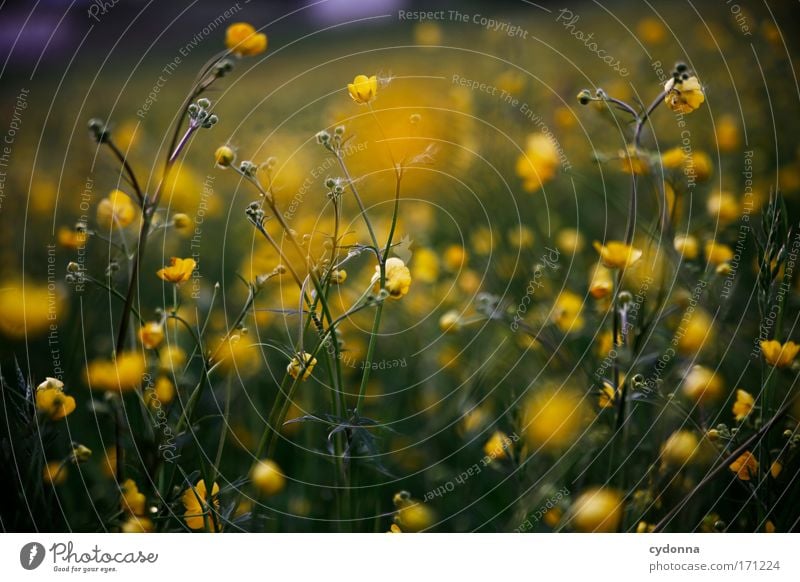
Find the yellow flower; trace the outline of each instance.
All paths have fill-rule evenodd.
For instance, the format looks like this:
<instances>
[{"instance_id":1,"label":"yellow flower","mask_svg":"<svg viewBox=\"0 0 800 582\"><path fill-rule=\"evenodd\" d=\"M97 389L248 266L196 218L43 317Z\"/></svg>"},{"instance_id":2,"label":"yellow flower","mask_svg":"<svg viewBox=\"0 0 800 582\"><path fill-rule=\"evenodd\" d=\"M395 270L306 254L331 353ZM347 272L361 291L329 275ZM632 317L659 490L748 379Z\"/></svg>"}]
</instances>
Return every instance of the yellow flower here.
<instances>
[{"instance_id":1,"label":"yellow flower","mask_svg":"<svg viewBox=\"0 0 800 582\"><path fill-rule=\"evenodd\" d=\"M598 403L601 408L613 408L616 403L616 391L612 385L608 382L603 382L598 399Z\"/></svg>"},{"instance_id":2,"label":"yellow flower","mask_svg":"<svg viewBox=\"0 0 800 582\"><path fill-rule=\"evenodd\" d=\"M529 446L534 449L559 450L574 443L584 426L587 416L587 409L581 394L576 390L569 388L547 387L538 391L524 406L522 424L523 432Z\"/></svg>"},{"instance_id":3,"label":"yellow flower","mask_svg":"<svg viewBox=\"0 0 800 582\"><path fill-rule=\"evenodd\" d=\"M585 244L583 235L577 230L573 228L564 228L559 231L556 237L556 245L560 251L570 255L581 251Z\"/></svg>"},{"instance_id":4,"label":"yellow flower","mask_svg":"<svg viewBox=\"0 0 800 582\"><path fill-rule=\"evenodd\" d=\"M140 328L139 337L142 344L146 349L154 349L161 343L164 337L164 330L162 324L159 322L147 322Z\"/></svg>"},{"instance_id":5,"label":"yellow flower","mask_svg":"<svg viewBox=\"0 0 800 582\"><path fill-rule=\"evenodd\" d=\"M592 244L599 254L601 262L605 267L623 269L632 265L638 261L642 255L642 251L619 241L609 241L604 245L597 241Z\"/></svg>"},{"instance_id":6,"label":"yellow flower","mask_svg":"<svg viewBox=\"0 0 800 582\"><path fill-rule=\"evenodd\" d=\"M396 534L403 533L399 526L398 525L393 523L392 525L391 523L390 529L386 532L389 533Z\"/></svg>"},{"instance_id":7,"label":"yellow flower","mask_svg":"<svg viewBox=\"0 0 800 582\"><path fill-rule=\"evenodd\" d=\"M783 463L779 460L774 460L770 466L770 474L772 477L777 479L781 473L783 469Z\"/></svg>"},{"instance_id":8,"label":"yellow flower","mask_svg":"<svg viewBox=\"0 0 800 582\"><path fill-rule=\"evenodd\" d=\"M699 244L696 238L691 235L676 235L673 242L674 249L683 256L686 260L693 260L697 258L699 254Z\"/></svg>"},{"instance_id":9,"label":"yellow flower","mask_svg":"<svg viewBox=\"0 0 800 582\"><path fill-rule=\"evenodd\" d=\"M254 27L248 23L234 23L227 28L225 41L226 47L238 56L255 56L262 53L266 50L268 42L267 36L262 33L257 33Z\"/></svg>"},{"instance_id":10,"label":"yellow flower","mask_svg":"<svg viewBox=\"0 0 800 582\"><path fill-rule=\"evenodd\" d=\"M598 532L611 533L617 531L621 522L623 514L623 500L621 495L614 489L602 487L597 487L585 491L575 500L570 509L571 523L574 529L580 532Z\"/></svg>"},{"instance_id":11,"label":"yellow flower","mask_svg":"<svg viewBox=\"0 0 800 582\"><path fill-rule=\"evenodd\" d=\"M713 265L719 265L731 261L734 256L733 250L727 245L710 240L705 243L705 254L708 262Z\"/></svg>"},{"instance_id":12,"label":"yellow flower","mask_svg":"<svg viewBox=\"0 0 800 582\"><path fill-rule=\"evenodd\" d=\"M159 368L163 371L169 372L177 375L186 362L187 356L184 350L176 344L169 344L169 343L159 351Z\"/></svg>"},{"instance_id":13,"label":"yellow flower","mask_svg":"<svg viewBox=\"0 0 800 582\"><path fill-rule=\"evenodd\" d=\"M154 524L149 518L137 516L128 516L120 527L121 533L150 533L154 531Z\"/></svg>"},{"instance_id":14,"label":"yellow flower","mask_svg":"<svg viewBox=\"0 0 800 582\"><path fill-rule=\"evenodd\" d=\"M444 333L452 333L460 331L461 326L460 316L458 310L450 310L441 316L439 323L440 330Z\"/></svg>"},{"instance_id":15,"label":"yellow flower","mask_svg":"<svg viewBox=\"0 0 800 582\"><path fill-rule=\"evenodd\" d=\"M88 235L85 231L81 232L75 229L67 227L61 227L58 229L57 236L58 242L62 247L74 250L84 247L88 239Z\"/></svg>"},{"instance_id":16,"label":"yellow flower","mask_svg":"<svg viewBox=\"0 0 800 582\"><path fill-rule=\"evenodd\" d=\"M184 232L189 230L191 226L192 222L191 218L187 214L183 213L176 213L173 217L172 222L176 230L180 232Z\"/></svg>"},{"instance_id":17,"label":"yellow flower","mask_svg":"<svg viewBox=\"0 0 800 582\"><path fill-rule=\"evenodd\" d=\"M123 228L131 224L137 216L137 208L129 196L125 193L119 190L113 190L107 197L102 199L98 205L97 210L97 220L100 225L106 229L110 229L114 227L119 227Z\"/></svg>"},{"instance_id":18,"label":"yellow flower","mask_svg":"<svg viewBox=\"0 0 800 582\"><path fill-rule=\"evenodd\" d=\"M514 248L524 249L531 248L533 245L535 237L533 231L527 226L520 225L509 230L507 235L510 243Z\"/></svg>"},{"instance_id":19,"label":"yellow flower","mask_svg":"<svg viewBox=\"0 0 800 582\"><path fill-rule=\"evenodd\" d=\"M717 191L708 198L706 207L709 215L713 218L718 220L723 225L730 223L740 216L741 212L741 207L735 196L728 192L722 191Z\"/></svg>"},{"instance_id":20,"label":"yellow flower","mask_svg":"<svg viewBox=\"0 0 800 582\"><path fill-rule=\"evenodd\" d=\"M340 270L335 270L331 272L330 277L330 283L338 285L343 284L346 280L348 275L346 269L338 269Z\"/></svg>"},{"instance_id":21,"label":"yellow flower","mask_svg":"<svg viewBox=\"0 0 800 582\"><path fill-rule=\"evenodd\" d=\"M751 412L754 407L754 399L752 395L746 391L741 389L736 389L736 400L733 406L732 411L737 422L744 420Z\"/></svg>"},{"instance_id":22,"label":"yellow flower","mask_svg":"<svg viewBox=\"0 0 800 582\"><path fill-rule=\"evenodd\" d=\"M224 373L236 370L238 375L248 375L254 373L259 369L262 359L261 352L258 345L244 338L238 334L234 334L229 337L223 337L220 341L218 349L215 352L216 356L216 360L220 367L220 371Z\"/></svg>"},{"instance_id":23,"label":"yellow flower","mask_svg":"<svg viewBox=\"0 0 800 582\"><path fill-rule=\"evenodd\" d=\"M216 165L222 168L226 168L230 166L235 159L235 153L233 149L227 145L223 145L218 148L215 152L214 157Z\"/></svg>"},{"instance_id":24,"label":"yellow flower","mask_svg":"<svg viewBox=\"0 0 800 582\"><path fill-rule=\"evenodd\" d=\"M394 495L394 503L399 508L395 517L395 521L403 532L417 532L425 530L431 527L435 521L436 517L434 512L429 506L410 497L408 493L404 491Z\"/></svg>"},{"instance_id":25,"label":"yellow flower","mask_svg":"<svg viewBox=\"0 0 800 582\"><path fill-rule=\"evenodd\" d=\"M182 502L185 510L184 519L188 527L195 530L201 529L205 527L205 521L204 516L208 514L209 526L212 526L213 520L209 512L212 506L217 513L220 507L219 494L219 485L215 482L212 487L210 504L209 502L207 488L204 480L200 479L192 490L191 486L182 493Z\"/></svg>"},{"instance_id":26,"label":"yellow flower","mask_svg":"<svg viewBox=\"0 0 800 582\"><path fill-rule=\"evenodd\" d=\"M618 154L620 161L622 171L629 174L643 175L649 173L649 164L646 158L641 155L633 145L628 145L625 150L620 150Z\"/></svg>"},{"instance_id":27,"label":"yellow flower","mask_svg":"<svg viewBox=\"0 0 800 582\"><path fill-rule=\"evenodd\" d=\"M738 125L734 117L730 115L723 115L716 124L716 141L719 149L725 152L735 151L739 147L740 141L740 133Z\"/></svg>"},{"instance_id":28,"label":"yellow flower","mask_svg":"<svg viewBox=\"0 0 800 582\"><path fill-rule=\"evenodd\" d=\"M66 417L74 411L76 407L76 402L74 398L63 393L63 389L64 383L57 379L48 377L38 386L35 394L36 406L39 411L47 415L52 420L59 420Z\"/></svg>"},{"instance_id":29,"label":"yellow flower","mask_svg":"<svg viewBox=\"0 0 800 582\"><path fill-rule=\"evenodd\" d=\"M645 521L640 521L637 526L636 533L651 533L655 530L655 525L646 523Z\"/></svg>"},{"instance_id":30,"label":"yellow flower","mask_svg":"<svg viewBox=\"0 0 800 582\"><path fill-rule=\"evenodd\" d=\"M559 152L552 139L541 133L528 136L525 150L518 158L516 164L516 173L523 181L523 187L526 191L533 192L539 190L543 184L552 179L556 174L559 162Z\"/></svg>"},{"instance_id":31,"label":"yellow flower","mask_svg":"<svg viewBox=\"0 0 800 582\"><path fill-rule=\"evenodd\" d=\"M445 249L443 256L443 262L446 268L450 271L460 271L461 269L466 267L468 260L468 255L466 250L462 245L452 244Z\"/></svg>"},{"instance_id":32,"label":"yellow flower","mask_svg":"<svg viewBox=\"0 0 800 582\"><path fill-rule=\"evenodd\" d=\"M422 247L417 249L414 255L413 273L413 277L425 283L433 283L437 281L439 277L439 258L435 252L425 247Z\"/></svg>"},{"instance_id":33,"label":"yellow flower","mask_svg":"<svg viewBox=\"0 0 800 582\"><path fill-rule=\"evenodd\" d=\"M782 344L778 341L774 340L760 341L761 350L765 360L770 365L777 368L785 368L791 366L800 349L800 345L792 341L787 342Z\"/></svg>"},{"instance_id":34,"label":"yellow flower","mask_svg":"<svg viewBox=\"0 0 800 582\"><path fill-rule=\"evenodd\" d=\"M56 486L64 483L67 477L67 468L65 464L57 461L50 461L45 466L43 470L43 479L46 485Z\"/></svg>"},{"instance_id":35,"label":"yellow flower","mask_svg":"<svg viewBox=\"0 0 800 582\"><path fill-rule=\"evenodd\" d=\"M669 108L675 112L684 114L689 113L697 109L705 100L705 96L699 81L694 75L685 79L670 79L664 86L664 90L666 91L665 102Z\"/></svg>"},{"instance_id":36,"label":"yellow flower","mask_svg":"<svg viewBox=\"0 0 800 582\"><path fill-rule=\"evenodd\" d=\"M88 383L91 389L127 391L135 390L140 384L146 368L145 361L140 352L124 352L112 360L104 360L96 359L88 364L86 374Z\"/></svg>"},{"instance_id":37,"label":"yellow flower","mask_svg":"<svg viewBox=\"0 0 800 582\"><path fill-rule=\"evenodd\" d=\"M46 333L54 322L52 307L56 309L55 313L59 316L63 314L63 302L60 289L56 288L55 293L50 292L46 284L40 285L31 281L26 277L24 283L15 281L3 282L0 286L0 332L12 339L28 339Z\"/></svg>"},{"instance_id":38,"label":"yellow flower","mask_svg":"<svg viewBox=\"0 0 800 582\"><path fill-rule=\"evenodd\" d=\"M562 332L567 333L580 331L584 325L584 320L582 315L583 305L583 299L578 295L567 290L565 290L560 293L555 302L551 315L551 319Z\"/></svg>"},{"instance_id":39,"label":"yellow flower","mask_svg":"<svg viewBox=\"0 0 800 582\"><path fill-rule=\"evenodd\" d=\"M741 455L732 463L729 465L729 469L736 474L739 479L743 481L748 481L752 478L757 476L759 464L754 455L750 451L746 451Z\"/></svg>"},{"instance_id":40,"label":"yellow flower","mask_svg":"<svg viewBox=\"0 0 800 582\"><path fill-rule=\"evenodd\" d=\"M724 389L724 383L722 378L707 368L699 365L695 365L690 370L685 377L683 383L682 390L685 396L691 400L702 404L716 400L720 397Z\"/></svg>"},{"instance_id":41,"label":"yellow flower","mask_svg":"<svg viewBox=\"0 0 800 582\"><path fill-rule=\"evenodd\" d=\"M681 320L680 336L676 338L678 350L682 355L693 355L697 353L705 346L713 344L715 336L712 317L704 310L697 309L691 312L687 311Z\"/></svg>"},{"instance_id":42,"label":"yellow flower","mask_svg":"<svg viewBox=\"0 0 800 582\"><path fill-rule=\"evenodd\" d=\"M144 395L144 399L149 408L155 409L173 402L175 395L175 388L171 380L165 376L160 376L156 381L154 387L146 391Z\"/></svg>"},{"instance_id":43,"label":"yellow flower","mask_svg":"<svg viewBox=\"0 0 800 582\"><path fill-rule=\"evenodd\" d=\"M596 265L592 272L589 288L589 292L592 297L596 299L602 299L608 296L613 291L613 279L611 271L603 265Z\"/></svg>"},{"instance_id":44,"label":"yellow flower","mask_svg":"<svg viewBox=\"0 0 800 582\"><path fill-rule=\"evenodd\" d=\"M191 276L196 266L194 259L189 258L181 259L183 258L172 257L170 260L170 265L157 271L158 277L165 281L176 284L182 283L188 280Z\"/></svg>"},{"instance_id":45,"label":"yellow flower","mask_svg":"<svg viewBox=\"0 0 800 582\"><path fill-rule=\"evenodd\" d=\"M651 17L646 17L638 22L636 29L638 37L648 44L658 44L664 41L667 36L667 31L665 26L659 19Z\"/></svg>"},{"instance_id":46,"label":"yellow flower","mask_svg":"<svg viewBox=\"0 0 800 582\"><path fill-rule=\"evenodd\" d=\"M352 83L348 83L347 87L349 94L354 101L359 104L367 104L375 98L378 88L378 81L375 75L368 77L362 74L355 77Z\"/></svg>"},{"instance_id":47,"label":"yellow flower","mask_svg":"<svg viewBox=\"0 0 800 582\"><path fill-rule=\"evenodd\" d=\"M509 458L509 454L513 449L512 440L503 432L498 430L493 433L484 445L483 450L485 455L489 457L493 460L504 460Z\"/></svg>"},{"instance_id":48,"label":"yellow flower","mask_svg":"<svg viewBox=\"0 0 800 582\"><path fill-rule=\"evenodd\" d=\"M415 43L422 46L431 46L440 45L442 41L442 32L440 26L434 22L419 22L414 28L414 35Z\"/></svg>"},{"instance_id":49,"label":"yellow flower","mask_svg":"<svg viewBox=\"0 0 800 582\"><path fill-rule=\"evenodd\" d=\"M132 515L140 516L145 514L146 496L139 491L135 482L131 479L126 479L121 486L121 495L122 493L121 504L122 510Z\"/></svg>"},{"instance_id":50,"label":"yellow flower","mask_svg":"<svg viewBox=\"0 0 800 582\"><path fill-rule=\"evenodd\" d=\"M268 459L264 459L255 464L250 473L250 479L259 492L267 496L275 495L284 489L286 480L279 466L274 462Z\"/></svg>"},{"instance_id":51,"label":"yellow flower","mask_svg":"<svg viewBox=\"0 0 800 582\"><path fill-rule=\"evenodd\" d=\"M662 461L666 465L677 467L681 467L691 462L697 453L699 446L699 441L696 435L692 431L686 430L678 430L670 435L661 448Z\"/></svg>"},{"instance_id":52,"label":"yellow flower","mask_svg":"<svg viewBox=\"0 0 800 582\"><path fill-rule=\"evenodd\" d=\"M411 280L411 275L409 269L401 259L396 257L392 257L387 260L385 266L385 288L392 299L399 299L407 294L410 288ZM376 272L372 280L373 284L378 285L380 278L380 266L375 267Z\"/></svg>"},{"instance_id":53,"label":"yellow flower","mask_svg":"<svg viewBox=\"0 0 800 582\"><path fill-rule=\"evenodd\" d=\"M317 360L310 353L302 352L302 353L294 356L286 368L290 376L296 379L299 377L301 381L305 381L311 376L313 369L317 362ZM303 361L301 364L301 357Z\"/></svg>"}]
</instances>

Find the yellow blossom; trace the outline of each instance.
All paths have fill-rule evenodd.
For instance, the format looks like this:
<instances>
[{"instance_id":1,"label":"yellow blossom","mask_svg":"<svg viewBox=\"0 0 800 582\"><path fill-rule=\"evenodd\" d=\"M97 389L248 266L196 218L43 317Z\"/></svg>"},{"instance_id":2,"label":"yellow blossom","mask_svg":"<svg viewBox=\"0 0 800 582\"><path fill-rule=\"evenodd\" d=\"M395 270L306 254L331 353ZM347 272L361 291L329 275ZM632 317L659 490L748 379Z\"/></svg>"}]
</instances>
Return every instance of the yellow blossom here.
<instances>
[{"instance_id":1,"label":"yellow blossom","mask_svg":"<svg viewBox=\"0 0 800 582\"><path fill-rule=\"evenodd\" d=\"M604 381L600 389L600 393L598 397L598 403L601 408L613 408L616 403L616 391L610 383Z\"/></svg>"},{"instance_id":2,"label":"yellow blossom","mask_svg":"<svg viewBox=\"0 0 800 582\"><path fill-rule=\"evenodd\" d=\"M175 396L175 388L171 380L165 376L160 376L156 381L153 388L146 391L144 395L145 403L152 409L156 409L162 406L167 405L173 401Z\"/></svg>"},{"instance_id":3,"label":"yellow blossom","mask_svg":"<svg viewBox=\"0 0 800 582\"><path fill-rule=\"evenodd\" d=\"M317 360L310 353L302 352L302 353L294 356L286 368L290 376L296 379L300 376L300 380L305 381L310 377L317 362Z\"/></svg>"},{"instance_id":4,"label":"yellow blossom","mask_svg":"<svg viewBox=\"0 0 800 582\"><path fill-rule=\"evenodd\" d=\"M582 315L583 307L583 298L568 290L565 290L560 293L555 302L551 315L551 319L562 332L567 333L580 331L584 325L584 320Z\"/></svg>"},{"instance_id":5,"label":"yellow blossom","mask_svg":"<svg viewBox=\"0 0 800 582\"><path fill-rule=\"evenodd\" d=\"M556 237L556 245L561 252L572 255L581 251L585 244L583 235L577 230L573 228L564 228L559 231Z\"/></svg>"},{"instance_id":6,"label":"yellow blossom","mask_svg":"<svg viewBox=\"0 0 800 582\"><path fill-rule=\"evenodd\" d=\"M167 345L163 346L159 352L159 366L161 370L175 374L178 374L181 368L185 365L187 357L186 353L179 345L167 343Z\"/></svg>"},{"instance_id":7,"label":"yellow blossom","mask_svg":"<svg viewBox=\"0 0 800 582\"><path fill-rule=\"evenodd\" d=\"M192 220L187 214L183 213L175 213L172 220L174 226L177 231L185 233L189 230L192 224Z\"/></svg>"},{"instance_id":8,"label":"yellow blossom","mask_svg":"<svg viewBox=\"0 0 800 582\"><path fill-rule=\"evenodd\" d=\"M414 256L413 267L413 277L425 283L433 283L437 281L439 277L439 258L435 252L425 247L421 247L416 249Z\"/></svg>"},{"instance_id":9,"label":"yellow blossom","mask_svg":"<svg viewBox=\"0 0 800 582\"><path fill-rule=\"evenodd\" d=\"M330 277L330 283L338 285L343 284L346 280L348 275L346 270L342 269L338 269L331 272Z\"/></svg>"},{"instance_id":10,"label":"yellow blossom","mask_svg":"<svg viewBox=\"0 0 800 582\"><path fill-rule=\"evenodd\" d=\"M154 524L150 518L132 515L127 517L120 527L121 533L150 533L154 531Z\"/></svg>"},{"instance_id":11,"label":"yellow blossom","mask_svg":"<svg viewBox=\"0 0 800 582\"><path fill-rule=\"evenodd\" d=\"M681 78L677 79L673 78L666 82L663 89L666 91L665 102L669 108L675 112L684 114L689 113L697 109L705 100L705 95L698 79L694 75L685 79Z\"/></svg>"},{"instance_id":12,"label":"yellow blossom","mask_svg":"<svg viewBox=\"0 0 800 582\"><path fill-rule=\"evenodd\" d=\"M664 41L667 36L667 30L661 20L653 17L645 17L637 23L636 29L637 35L640 38L647 44L658 44Z\"/></svg>"},{"instance_id":13,"label":"yellow blossom","mask_svg":"<svg viewBox=\"0 0 800 582\"><path fill-rule=\"evenodd\" d=\"M140 384L145 371L145 360L139 351L134 352L124 352L111 360L96 359L88 364L86 372L87 381L91 389L127 391L135 390Z\"/></svg>"},{"instance_id":14,"label":"yellow blossom","mask_svg":"<svg viewBox=\"0 0 800 582\"><path fill-rule=\"evenodd\" d=\"M651 524L644 521L640 521L637 526L636 533L652 533L655 529L655 525Z\"/></svg>"},{"instance_id":15,"label":"yellow blossom","mask_svg":"<svg viewBox=\"0 0 800 582\"><path fill-rule=\"evenodd\" d=\"M724 389L724 383L722 378L709 369L699 365L695 365L688 372L683 381L682 390L685 396L691 400L700 403L705 403L715 401L721 396Z\"/></svg>"},{"instance_id":16,"label":"yellow blossom","mask_svg":"<svg viewBox=\"0 0 800 582\"><path fill-rule=\"evenodd\" d=\"M129 196L120 190L113 190L108 196L100 201L97 208L97 220L99 225L107 229L115 227L119 227L123 228L131 224L137 216L137 208Z\"/></svg>"},{"instance_id":17,"label":"yellow blossom","mask_svg":"<svg viewBox=\"0 0 800 582\"><path fill-rule=\"evenodd\" d=\"M235 152L229 145L224 145L217 148L214 155L214 159L217 166L224 168L230 167L235 159Z\"/></svg>"},{"instance_id":18,"label":"yellow blossom","mask_svg":"<svg viewBox=\"0 0 800 582\"><path fill-rule=\"evenodd\" d=\"M66 480L67 476L67 468L64 463L56 461L50 461L44 466L43 473L43 479L46 485L55 486L63 484Z\"/></svg>"},{"instance_id":19,"label":"yellow blossom","mask_svg":"<svg viewBox=\"0 0 800 582\"><path fill-rule=\"evenodd\" d=\"M619 492L613 489L605 487L597 487L585 491L575 500L570 509L570 522L575 530L582 532L598 532L611 533L617 531L622 520L623 512L623 499Z\"/></svg>"},{"instance_id":20,"label":"yellow blossom","mask_svg":"<svg viewBox=\"0 0 800 582\"><path fill-rule=\"evenodd\" d=\"M605 266L599 264L594 267L592 272L589 287L589 292L592 297L596 299L602 299L608 296L613 290L614 285L612 272Z\"/></svg>"},{"instance_id":21,"label":"yellow blossom","mask_svg":"<svg viewBox=\"0 0 800 582\"><path fill-rule=\"evenodd\" d=\"M546 450L559 450L574 443L575 439L583 428L587 419L588 411L581 394L575 389L553 386L546 386L531 397L524 406L522 423L524 436L529 446L534 449L542 448Z\"/></svg>"},{"instance_id":22,"label":"yellow blossom","mask_svg":"<svg viewBox=\"0 0 800 582\"><path fill-rule=\"evenodd\" d=\"M783 464L780 460L776 460L771 463L770 468L770 474L773 478L777 479L781 473L783 469Z\"/></svg>"},{"instance_id":23,"label":"yellow blossom","mask_svg":"<svg viewBox=\"0 0 800 582\"><path fill-rule=\"evenodd\" d=\"M750 451L746 451L737 458L734 462L729 465L729 469L736 474L739 479L743 481L748 481L757 476L759 464L754 455Z\"/></svg>"},{"instance_id":24,"label":"yellow blossom","mask_svg":"<svg viewBox=\"0 0 800 582\"><path fill-rule=\"evenodd\" d=\"M406 491L395 495L394 500L398 510L395 516L395 521L403 532L419 532L427 529L431 527L435 521L436 517L432 509L427 505L410 497Z\"/></svg>"},{"instance_id":25,"label":"yellow blossom","mask_svg":"<svg viewBox=\"0 0 800 582\"><path fill-rule=\"evenodd\" d=\"M701 351L704 347L713 343L715 339L715 334L712 317L705 310L699 309L686 312L681 320L680 335L676 336L678 351L684 355L692 355Z\"/></svg>"},{"instance_id":26,"label":"yellow blossom","mask_svg":"<svg viewBox=\"0 0 800 582\"><path fill-rule=\"evenodd\" d=\"M439 323L440 330L444 333L449 333L458 332L461 328L460 313L456 310L450 310L441 316Z\"/></svg>"},{"instance_id":27,"label":"yellow blossom","mask_svg":"<svg viewBox=\"0 0 800 582\"><path fill-rule=\"evenodd\" d=\"M260 493L266 496L274 495L282 491L285 486L285 478L280 468L274 461L268 459L264 459L257 462L253 467L250 474L250 478L253 484Z\"/></svg>"},{"instance_id":28,"label":"yellow blossom","mask_svg":"<svg viewBox=\"0 0 800 582\"><path fill-rule=\"evenodd\" d=\"M28 276L24 282L11 281L0 284L0 333L12 339L30 339L45 333L53 322L53 313L62 316L63 299L59 287L54 294L50 292L47 285L32 282Z\"/></svg>"},{"instance_id":29,"label":"yellow blossom","mask_svg":"<svg viewBox=\"0 0 800 582\"><path fill-rule=\"evenodd\" d=\"M647 159L633 146L630 144L627 148L618 152L618 156L620 160L620 166L622 171L629 174L643 175L648 174L650 169Z\"/></svg>"},{"instance_id":30,"label":"yellow blossom","mask_svg":"<svg viewBox=\"0 0 800 582\"><path fill-rule=\"evenodd\" d=\"M84 231L79 231L73 228L63 227L59 227L57 234L57 238L58 242L62 247L74 250L76 250L84 247L88 238L88 234Z\"/></svg>"},{"instance_id":31,"label":"yellow blossom","mask_svg":"<svg viewBox=\"0 0 800 582\"><path fill-rule=\"evenodd\" d=\"M770 365L777 368L785 368L791 366L800 350L800 346L793 341L789 341L782 343L776 340L760 341L761 351L765 361Z\"/></svg>"},{"instance_id":32,"label":"yellow blossom","mask_svg":"<svg viewBox=\"0 0 800 582\"><path fill-rule=\"evenodd\" d=\"M63 382L55 378L48 377L36 389L35 397L37 410L45 414L52 420L59 420L66 417L74 411L76 407L76 402L74 398L63 393Z\"/></svg>"},{"instance_id":33,"label":"yellow blossom","mask_svg":"<svg viewBox=\"0 0 800 582\"><path fill-rule=\"evenodd\" d=\"M741 207L737 199L729 192L721 191L717 191L708 197L706 208L709 215L713 218L718 220L723 225L730 223L740 216L741 212Z\"/></svg>"},{"instance_id":34,"label":"yellow blossom","mask_svg":"<svg viewBox=\"0 0 800 582\"><path fill-rule=\"evenodd\" d=\"M146 349L153 349L159 346L164 337L164 332L163 325L159 322L152 321L144 324L141 328L139 333L139 337L142 344Z\"/></svg>"},{"instance_id":35,"label":"yellow blossom","mask_svg":"<svg viewBox=\"0 0 800 582\"><path fill-rule=\"evenodd\" d=\"M191 529L196 530L205 528L205 520L204 516L207 516L209 527L213 527L213 519L210 513L211 505L217 513L220 507L219 494L219 485L215 482L212 487L211 494L211 499L209 503L207 488L204 480L200 479L197 483L194 488L187 488L182 495L182 502L185 510L184 519L187 525Z\"/></svg>"},{"instance_id":36,"label":"yellow blossom","mask_svg":"<svg viewBox=\"0 0 800 582\"><path fill-rule=\"evenodd\" d=\"M126 479L121 486L121 506L123 511L132 515L140 516L145 514L146 496L139 491L135 482L131 479Z\"/></svg>"},{"instance_id":37,"label":"yellow blossom","mask_svg":"<svg viewBox=\"0 0 800 582\"><path fill-rule=\"evenodd\" d=\"M165 281L176 284L186 282L191 276L196 266L195 260L191 258L183 258L171 257L169 266L163 268L157 271L158 277Z\"/></svg>"},{"instance_id":38,"label":"yellow blossom","mask_svg":"<svg viewBox=\"0 0 800 582\"><path fill-rule=\"evenodd\" d=\"M716 125L716 142L720 150L724 152L729 152L734 151L739 147L741 139L739 127L735 119L732 115L722 115Z\"/></svg>"},{"instance_id":39,"label":"yellow blossom","mask_svg":"<svg viewBox=\"0 0 800 582\"><path fill-rule=\"evenodd\" d=\"M508 231L508 239L511 245L516 248L523 249L531 248L533 245L535 237L533 231L527 226L519 225L521 226L513 228Z\"/></svg>"},{"instance_id":40,"label":"yellow blossom","mask_svg":"<svg viewBox=\"0 0 800 582\"><path fill-rule=\"evenodd\" d=\"M670 435L661 447L661 456L664 464L675 467L681 467L691 462L698 452L699 444L699 440L693 431L686 430L678 430Z\"/></svg>"},{"instance_id":41,"label":"yellow blossom","mask_svg":"<svg viewBox=\"0 0 800 582\"><path fill-rule=\"evenodd\" d=\"M516 164L516 173L523 181L523 187L526 191L533 192L538 190L556 175L559 162L559 152L552 139L542 133L529 135L524 152L518 158Z\"/></svg>"},{"instance_id":42,"label":"yellow blossom","mask_svg":"<svg viewBox=\"0 0 800 582\"><path fill-rule=\"evenodd\" d=\"M263 33L257 33L254 27L250 23L233 23L227 28L225 41L226 47L238 56L255 56L262 53L266 50L268 42L267 36Z\"/></svg>"},{"instance_id":43,"label":"yellow blossom","mask_svg":"<svg viewBox=\"0 0 800 582\"><path fill-rule=\"evenodd\" d=\"M503 432L498 430L493 433L484 445L483 450L485 455L494 460L504 460L510 457L509 455L513 449L512 440Z\"/></svg>"},{"instance_id":44,"label":"yellow blossom","mask_svg":"<svg viewBox=\"0 0 800 582\"><path fill-rule=\"evenodd\" d=\"M708 262L714 266L731 261L734 256L733 250L727 245L710 240L705 243L705 254Z\"/></svg>"},{"instance_id":45,"label":"yellow blossom","mask_svg":"<svg viewBox=\"0 0 800 582\"><path fill-rule=\"evenodd\" d=\"M699 244L696 238L691 235L676 235L673 242L674 249L683 256L686 260L693 260L697 258L699 254Z\"/></svg>"},{"instance_id":46,"label":"yellow blossom","mask_svg":"<svg viewBox=\"0 0 800 582\"><path fill-rule=\"evenodd\" d=\"M600 255L600 259L603 265L609 268L623 269L636 263L642 256L642 251L624 243L619 241L609 241L604 245L597 241L592 244Z\"/></svg>"},{"instance_id":47,"label":"yellow blossom","mask_svg":"<svg viewBox=\"0 0 800 582\"><path fill-rule=\"evenodd\" d=\"M375 98L378 88L378 81L377 76L373 75L368 77L362 74L355 77L352 83L348 83L347 87L349 94L354 101L359 104L367 104Z\"/></svg>"},{"instance_id":48,"label":"yellow blossom","mask_svg":"<svg viewBox=\"0 0 800 582\"><path fill-rule=\"evenodd\" d=\"M732 411L737 422L744 420L751 412L753 410L755 401L753 396L745 390L737 389L736 392L736 400L733 405Z\"/></svg>"},{"instance_id":49,"label":"yellow blossom","mask_svg":"<svg viewBox=\"0 0 800 582\"><path fill-rule=\"evenodd\" d=\"M396 257L390 257L385 264L385 280L384 287L392 299L399 299L406 295L409 291L411 283L411 275L409 269L401 259ZM373 283L377 286L380 280L380 265L375 265L376 272L372 279Z\"/></svg>"}]
</instances>

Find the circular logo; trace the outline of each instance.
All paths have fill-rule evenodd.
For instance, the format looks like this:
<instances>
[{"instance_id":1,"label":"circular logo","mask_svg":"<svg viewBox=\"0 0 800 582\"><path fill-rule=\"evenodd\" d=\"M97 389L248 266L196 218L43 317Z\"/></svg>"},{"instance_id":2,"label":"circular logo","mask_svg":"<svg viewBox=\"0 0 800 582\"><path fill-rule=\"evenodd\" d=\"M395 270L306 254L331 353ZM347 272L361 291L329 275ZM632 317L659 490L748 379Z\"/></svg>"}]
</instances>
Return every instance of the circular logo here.
<instances>
[{"instance_id":1,"label":"circular logo","mask_svg":"<svg viewBox=\"0 0 800 582\"><path fill-rule=\"evenodd\" d=\"M20 562L23 568L27 570L33 570L40 566L45 557L45 549L43 545L37 542L29 542L23 546L20 552Z\"/></svg>"}]
</instances>

